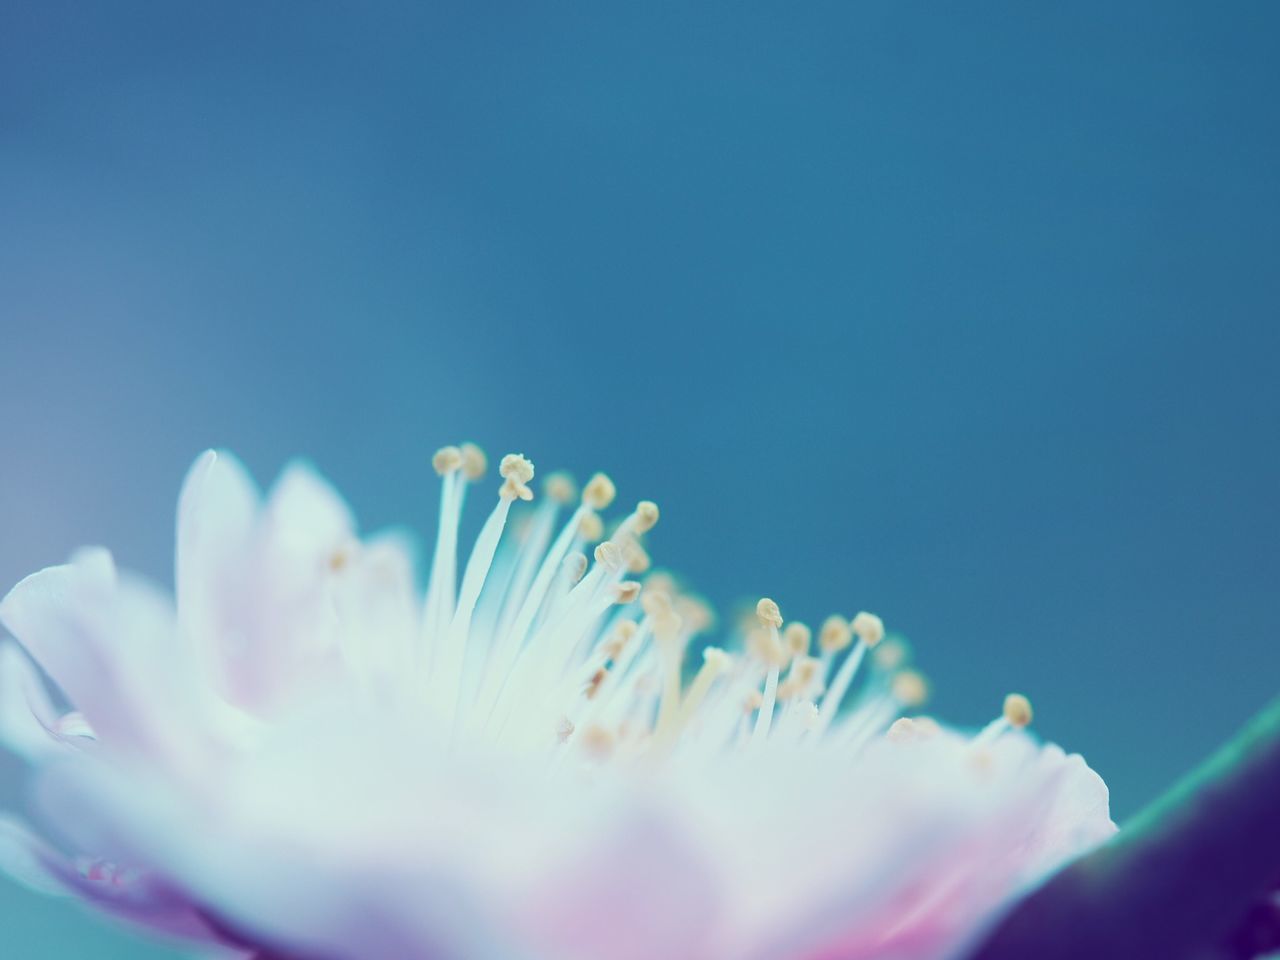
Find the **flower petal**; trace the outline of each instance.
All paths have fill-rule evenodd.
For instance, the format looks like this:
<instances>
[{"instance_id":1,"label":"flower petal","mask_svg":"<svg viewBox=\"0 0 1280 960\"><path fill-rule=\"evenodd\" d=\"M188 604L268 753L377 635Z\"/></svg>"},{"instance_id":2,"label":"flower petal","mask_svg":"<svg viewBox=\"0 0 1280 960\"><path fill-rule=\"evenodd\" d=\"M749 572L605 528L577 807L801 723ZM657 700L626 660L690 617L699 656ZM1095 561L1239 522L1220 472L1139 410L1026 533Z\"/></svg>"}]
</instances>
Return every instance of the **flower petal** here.
<instances>
[{"instance_id":1,"label":"flower petal","mask_svg":"<svg viewBox=\"0 0 1280 960\"><path fill-rule=\"evenodd\" d=\"M0 815L0 871L32 890L43 894L64 895L70 892L51 866L55 854L22 824L10 817Z\"/></svg>"},{"instance_id":2,"label":"flower petal","mask_svg":"<svg viewBox=\"0 0 1280 960\"><path fill-rule=\"evenodd\" d=\"M0 648L0 743L32 763L63 752L65 746L53 732L59 721L42 679L30 661L14 643L4 643Z\"/></svg>"},{"instance_id":3,"label":"flower petal","mask_svg":"<svg viewBox=\"0 0 1280 960\"><path fill-rule=\"evenodd\" d=\"M210 450L201 455L191 467L180 495L177 516L176 561L176 590L180 627L184 638L208 669L213 668L220 679L225 657L224 642L243 628L236 621L241 609L233 598L243 590L252 548L252 537L260 506L260 497L250 477L236 458L229 453Z\"/></svg>"},{"instance_id":4,"label":"flower petal","mask_svg":"<svg viewBox=\"0 0 1280 960\"><path fill-rule=\"evenodd\" d=\"M22 580L0 603L0 620L80 711L99 739L115 747L180 758L186 753L186 737L203 726L197 712L207 706L182 651L176 647L173 609L165 596L137 577L118 577L108 552L96 548L79 551L69 564L47 568Z\"/></svg>"}]
</instances>

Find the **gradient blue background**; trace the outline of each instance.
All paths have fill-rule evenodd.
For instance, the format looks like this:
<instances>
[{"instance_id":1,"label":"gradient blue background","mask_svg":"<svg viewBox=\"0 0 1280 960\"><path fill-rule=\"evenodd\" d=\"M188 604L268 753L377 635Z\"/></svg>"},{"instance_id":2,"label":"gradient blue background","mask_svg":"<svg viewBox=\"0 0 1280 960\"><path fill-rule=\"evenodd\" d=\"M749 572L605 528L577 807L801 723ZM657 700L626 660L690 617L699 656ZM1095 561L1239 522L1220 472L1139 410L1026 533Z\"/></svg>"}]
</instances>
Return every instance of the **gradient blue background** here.
<instances>
[{"instance_id":1,"label":"gradient blue background","mask_svg":"<svg viewBox=\"0 0 1280 960\"><path fill-rule=\"evenodd\" d=\"M427 458L440 443L474 437L495 453L520 448L542 468L609 469L627 498L651 496L664 507L653 548L723 605L766 590L794 617L869 607L912 637L937 685L936 710L962 723L987 720L1010 687L1033 695L1042 733L1084 753L1110 782L1117 816L1130 814L1229 733L1277 689L1276 588L1280 557L1280 353L1279 6L1268 3L973 3L635 4L528 2L488 6L293 4L76 4L0 2L0 579L4 586L86 541L110 544L124 563L169 578L172 506L186 465L203 446L231 445L265 482L295 452L311 456L346 492L367 528L405 520L430 533L435 489ZM6 957L163 958L59 905L0 886ZM0 766L3 797L18 797L16 765Z\"/></svg>"}]
</instances>

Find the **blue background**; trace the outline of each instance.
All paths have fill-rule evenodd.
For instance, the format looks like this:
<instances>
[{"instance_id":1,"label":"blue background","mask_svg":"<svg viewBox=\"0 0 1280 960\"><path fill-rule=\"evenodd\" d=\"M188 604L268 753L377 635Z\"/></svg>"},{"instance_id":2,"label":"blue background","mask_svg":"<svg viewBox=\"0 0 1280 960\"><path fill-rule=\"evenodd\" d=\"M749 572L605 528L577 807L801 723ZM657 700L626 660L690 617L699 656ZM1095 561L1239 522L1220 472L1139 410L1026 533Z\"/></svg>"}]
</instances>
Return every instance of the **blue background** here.
<instances>
[{"instance_id":1,"label":"blue background","mask_svg":"<svg viewBox=\"0 0 1280 960\"><path fill-rule=\"evenodd\" d=\"M478 5L11 3L0 4L0 580L6 586L85 541L110 544L124 563L168 579L173 501L188 462L209 444L234 447L264 482L295 452L311 456L344 490L367 528L406 520L430 534L436 489L427 458L439 444L466 438L528 453L542 469L611 470L625 498L654 497L664 510L652 547L722 606L767 591L794 617L871 608L912 638L936 684L936 711L960 723L984 722L1012 687L1032 694L1041 733L1083 753L1110 782L1117 816L1130 815L1276 692L1280 461L1278 5L1265 3L523 3ZM160 958L59 904L0 886L6 956ZM18 797L16 765L0 766L4 798Z\"/></svg>"}]
</instances>

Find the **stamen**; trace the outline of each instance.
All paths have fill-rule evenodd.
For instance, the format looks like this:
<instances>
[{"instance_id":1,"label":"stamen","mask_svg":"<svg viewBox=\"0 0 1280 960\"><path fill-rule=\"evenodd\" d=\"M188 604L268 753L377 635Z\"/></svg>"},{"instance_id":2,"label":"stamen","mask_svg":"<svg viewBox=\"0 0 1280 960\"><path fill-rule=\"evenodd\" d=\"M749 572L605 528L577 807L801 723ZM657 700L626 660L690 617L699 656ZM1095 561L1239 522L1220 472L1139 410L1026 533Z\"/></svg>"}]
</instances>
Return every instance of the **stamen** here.
<instances>
[{"instance_id":1,"label":"stamen","mask_svg":"<svg viewBox=\"0 0 1280 960\"><path fill-rule=\"evenodd\" d=\"M463 456L461 450L456 446L446 446L441 448L433 455L432 462L433 467L439 475L444 476L455 471L463 465Z\"/></svg>"},{"instance_id":2,"label":"stamen","mask_svg":"<svg viewBox=\"0 0 1280 960\"><path fill-rule=\"evenodd\" d=\"M716 680L721 676L729 672L732 666L732 657L721 648L708 646L703 651L703 663L686 693L681 707L678 727L683 728L688 724Z\"/></svg>"},{"instance_id":3,"label":"stamen","mask_svg":"<svg viewBox=\"0 0 1280 960\"><path fill-rule=\"evenodd\" d=\"M1003 707L1003 718L1014 728L1025 728L1031 723L1033 716L1032 708L1028 698L1021 694L1011 692L1005 699Z\"/></svg>"},{"instance_id":4,"label":"stamen","mask_svg":"<svg viewBox=\"0 0 1280 960\"><path fill-rule=\"evenodd\" d=\"M646 500L640 502L635 509L636 520L635 525L635 532L639 534L647 533L657 524L659 517L659 509L656 503Z\"/></svg>"},{"instance_id":5,"label":"stamen","mask_svg":"<svg viewBox=\"0 0 1280 960\"><path fill-rule=\"evenodd\" d=\"M499 463L499 475L504 478L514 478L521 483L528 483L533 477L535 472L532 462L522 455L522 454L506 454Z\"/></svg>"},{"instance_id":6,"label":"stamen","mask_svg":"<svg viewBox=\"0 0 1280 960\"><path fill-rule=\"evenodd\" d=\"M628 543L628 562L627 569L629 573L640 575L645 573L651 568L651 558L643 546L633 540Z\"/></svg>"},{"instance_id":7,"label":"stamen","mask_svg":"<svg viewBox=\"0 0 1280 960\"><path fill-rule=\"evenodd\" d=\"M606 540L597 545L594 551L594 557L596 562L612 572L620 571L624 568L625 557L622 549L613 540Z\"/></svg>"},{"instance_id":8,"label":"stamen","mask_svg":"<svg viewBox=\"0 0 1280 960\"><path fill-rule=\"evenodd\" d=\"M913 709L919 707L927 701L929 692L927 680L919 672L907 669L896 673L891 683L891 693L903 708Z\"/></svg>"},{"instance_id":9,"label":"stamen","mask_svg":"<svg viewBox=\"0 0 1280 960\"><path fill-rule=\"evenodd\" d=\"M557 471L548 475L543 482L543 491L548 499L562 505L571 504L577 495L577 487L571 474L565 471Z\"/></svg>"},{"instance_id":10,"label":"stamen","mask_svg":"<svg viewBox=\"0 0 1280 960\"><path fill-rule=\"evenodd\" d=\"M584 543L594 543L600 541L604 534L604 525L599 515L584 507L583 512L579 521L577 531L578 535Z\"/></svg>"},{"instance_id":11,"label":"stamen","mask_svg":"<svg viewBox=\"0 0 1280 960\"><path fill-rule=\"evenodd\" d=\"M822 652L829 657L849 646L852 641L853 633L847 620L839 615L831 615L823 622L819 635L819 646Z\"/></svg>"},{"instance_id":12,"label":"stamen","mask_svg":"<svg viewBox=\"0 0 1280 960\"><path fill-rule=\"evenodd\" d=\"M605 509L612 503L616 496L616 488L612 481L606 474L598 472L592 476L584 488L582 494L582 503L593 510L600 511Z\"/></svg>"},{"instance_id":13,"label":"stamen","mask_svg":"<svg viewBox=\"0 0 1280 960\"><path fill-rule=\"evenodd\" d=\"M711 629L715 623L715 615L713 610L706 602L695 596L684 594L675 597L674 604L675 609L684 622L687 635L692 637ZM651 576L646 584L652 580Z\"/></svg>"},{"instance_id":14,"label":"stamen","mask_svg":"<svg viewBox=\"0 0 1280 960\"><path fill-rule=\"evenodd\" d=\"M576 585L582 580L589 566L589 562L585 554L578 552L572 552L565 557L564 568L566 579L569 585Z\"/></svg>"},{"instance_id":15,"label":"stamen","mask_svg":"<svg viewBox=\"0 0 1280 960\"><path fill-rule=\"evenodd\" d=\"M811 640L811 629L802 622L792 621L783 632L783 640L792 658L802 657L807 654Z\"/></svg>"},{"instance_id":16,"label":"stamen","mask_svg":"<svg viewBox=\"0 0 1280 960\"><path fill-rule=\"evenodd\" d=\"M866 654L868 643L863 635L859 634L859 639L846 656L830 685L822 700L819 717L814 734L819 737L830 726L853 679Z\"/></svg>"},{"instance_id":17,"label":"stamen","mask_svg":"<svg viewBox=\"0 0 1280 960\"><path fill-rule=\"evenodd\" d=\"M850 625L853 632L869 647L874 647L884 638L884 626L882 620L876 615L864 611L856 614Z\"/></svg>"},{"instance_id":18,"label":"stamen","mask_svg":"<svg viewBox=\"0 0 1280 960\"><path fill-rule=\"evenodd\" d=\"M460 446L461 464L462 472L469 481L474 482L482 478L487 470L487 457L482 449L474 443L465 443Z\"/></svg>"},{"instance_id":19,"label":"stamen","mask_svg":"<svg viewBox=\"0 0 1280 960\"><path fill-rule=\"evenodd\" d=\"M756 616L763 626L777 628L781 627L783 622L779 607L776 602L768 598L761 598L756 605Z\"/></svg>"},{"instance_id":20,"label":"stamen","mask_svg":"<svg viewBox=\"0 0 1280 960\"><path fill-rule=\"evenodd\" d=\"M679 714L681 686L681 671L684 649L681 639L682 622L671 606L670 599L659 593L644 608L649 617L661 661L663 683L655 732L656 739L661 743L670 735L671 729Z\"/></svg>"},{"instance_id":21,"label":"stamen","mask_svg":"<svg viewBox=\"0 0 1280 960\"><path fill-rule=\"evenodd\" d=\"M875 650L873 654L873 660L876 667L881 671L892 672L903 666L907 658L907 650L905 646L900 640L893 638L886 638Z\"/></svg>"},{"instance_id":22,"label":"stamen","mask_svg":"<svg viewBox=\"0 0 1280 960\"><path fill-rule=\"evenodd\" d=\"M438 530L424 606L419 649L428 673L434 673L439 647L443 642L445 630L453 615L456 585L457 543L458 529L463 499L462 495L463 485L458 476L458 469L462 463L462 453L455 447L444 447L433 456L433 465L443 478L441 491Z\"/></svg>"},{"instance_id":23,"label":"stamen","mask_svg":"<svg viewBox=\"0 0 1280 960\"><path fill-rule=\"evenodd\" d=\"M675 597L679 595L679 588L675 579L668 571L658 570L649 574L645 581L646 591L665 594L669 597Z\"/></svg>"},{"instance_id":24,"label":"stamen","mask_svg":"<svg viewBox=\"0 0 1280 960\"><path fill-rule=\"evenodd\" d=\"M599 763L606 761L613 755L616 745L616 739L613 733L599 725L591 725L582 731L579 740L583 750L590 759Z\"/></svg>"},{"instance_id":25,"label":"stamen","mask_svg":"<svg viewBox=\"0 0 1280 960\"><path fill-rule=\"evenodd\" d=\"M629 642L633 639L639 628L635 621L623 619L618 622L608 637L601 643L600 652L607 661L617 661Z\"/></svg>"},{"instance_id":26,"label":"stamen","mask_svg":"<svg viewBox=\"0 0 1280 960\"><path fill-rule=\"evenodd\" d=\"M507 520L513 498L505 494L506 486L518 478L532 479L533 465L527 460L514 454L503 458L500 471L506 479L497 504L482 528L467 564L459 597L433 681L434 696L441 697L445 707L444 714L452 725L461 684L466 644L474 608L492 565L495 553Z\"/></svg>"},{"instance_id":27,"label":"stamen","mask_svg":"<svg viewBox=\"0 0 1280 960\"><path fill-rule=\"evenodd\" d=\"M764 692L752 736L752 743L761 742L767 737L771 726L779 679L780 661L786 658L786 649L783 645L778 630L782 623L782 617L777 603L767 597L757 602L756 611L759 621L768 631L767 650L774 654L766 679Z\"/></svg>"},{"instance_id":28,"label":"stamen","mask_svg":"<svg viewBox=\"0 0 1280 960\"><path fill-rule=\"evenodd\" d=\"M1028 698L1021 694L1011 693L1005 697L1001 716L987 725L971 742L971 748L983 748L1012 729L1022 729L1030 724L1033 716L1032 708Z\"/></svg>"},{"instance_id":29,"label":"stamen","mask_svg":"<svg viewBox=\"0 0 1280 960\"><path fill-rule=\"evenodd\" d=\"M792 661L786 680L779 685L779 698L789 700L808 696L812 692L820 673L822 665L820 661L812 657L800 656Z\"/></svg>"},{"instance_id":30,"label":"stamen","mask_svg":"<svg viewBox=\"0 0 1280 960\"><path fill-rule=\"evenodd\" d=\"M499 494L502 499L511 501L517 498L526 501L533 500L533 492L526 484L534 477L534 468L532 463L521 454L507 454L500 463L499 474L505 479Z\"/></svg>"}]
</instances>

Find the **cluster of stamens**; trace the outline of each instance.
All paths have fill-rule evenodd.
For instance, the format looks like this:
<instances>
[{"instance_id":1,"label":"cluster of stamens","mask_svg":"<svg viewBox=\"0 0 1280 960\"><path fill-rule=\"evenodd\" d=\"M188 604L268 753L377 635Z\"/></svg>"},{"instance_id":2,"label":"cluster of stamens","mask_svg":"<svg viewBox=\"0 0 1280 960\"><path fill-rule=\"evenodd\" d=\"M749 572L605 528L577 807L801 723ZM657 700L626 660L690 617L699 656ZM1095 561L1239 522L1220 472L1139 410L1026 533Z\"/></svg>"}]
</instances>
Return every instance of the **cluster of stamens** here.
<instances>
[{"instance_id":1,"label":"cluster of stamens","mask_svg":"<svg viewBox=\"0 0 1280 960\"><path fill-rule=\"evenodd\" d=\"M882 619L869 612L826 617L816 633L802 621L784 621L778 602L762 597L731 652L699 641L715 622L708 606L662 571L655 571L643 541L660 519L654 502L642 500L608 532L604 514L617 498L616 486L605 473L594 474L580 490L567 473L553 473L542 482L545 498L528 509L517 543L500 543L513 503L533 501L534 465L520 453L501 458L498 499L457 582L457 530L464 489L482 479L488 459L473 443L438 450L432 464L444 480L440 528L423 617L431 712L454 736L482 736L513 745L578 750L588 759L699 749L712 752L750 743L839 741L857 745L881 734L898 743L928 737L940 728L928 717L903 715L918 709L928 697L928 684L910 665L906 644L886 634ZM1012 693L1001 717L978 735L979 742L1031 721L1027 698ZM687 652L701 647L701 664L686 677ZM555 536L556 515L565 508L573 511ZM493 561L501 548L507 551L500 566Z\"/></svg>"}]
</instances>

